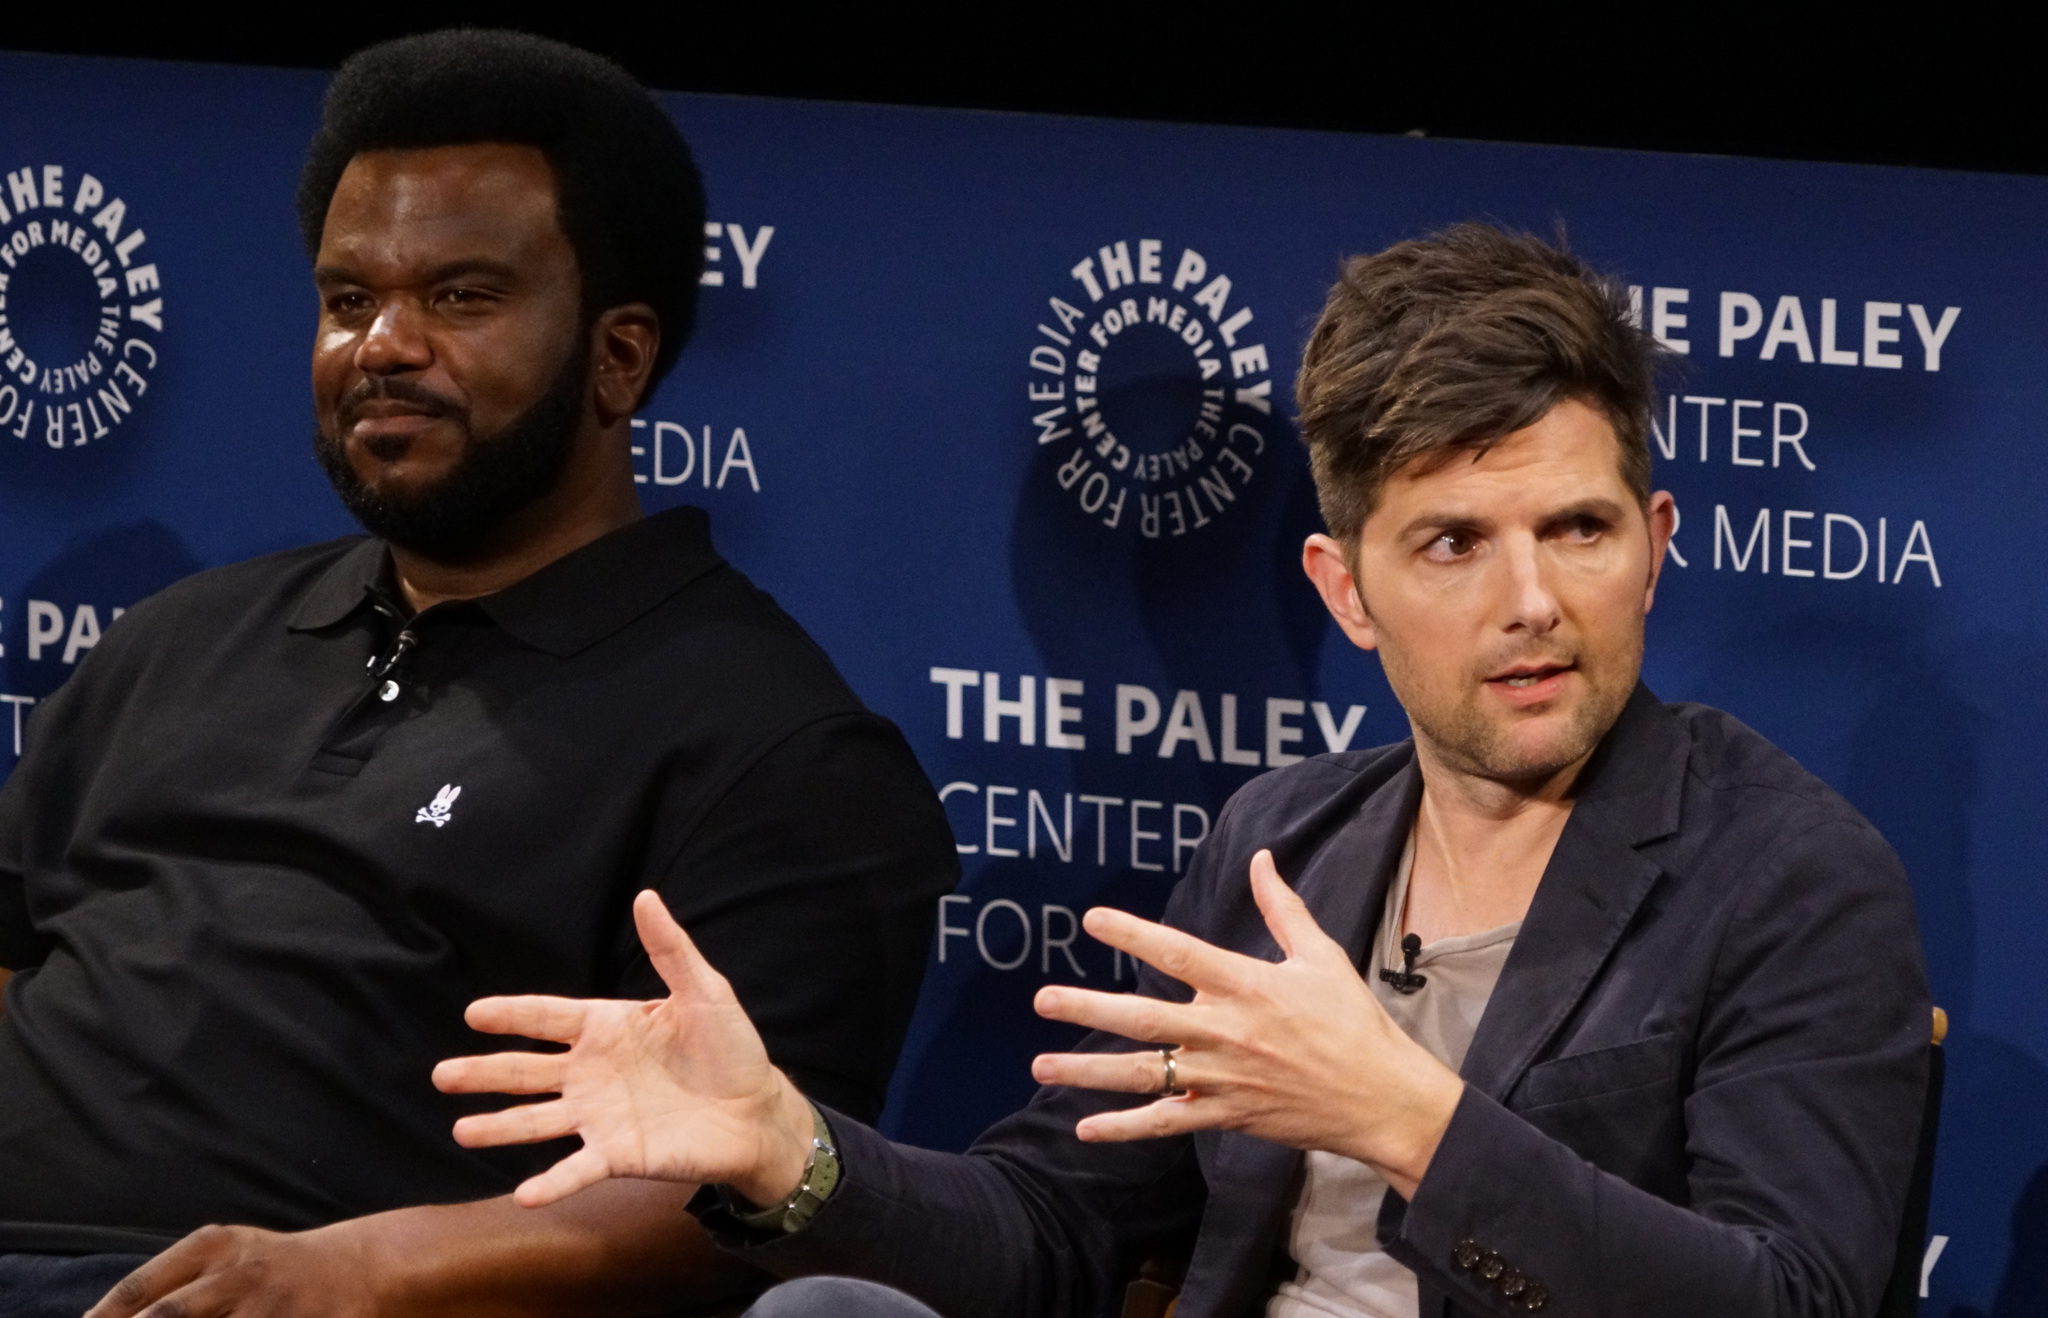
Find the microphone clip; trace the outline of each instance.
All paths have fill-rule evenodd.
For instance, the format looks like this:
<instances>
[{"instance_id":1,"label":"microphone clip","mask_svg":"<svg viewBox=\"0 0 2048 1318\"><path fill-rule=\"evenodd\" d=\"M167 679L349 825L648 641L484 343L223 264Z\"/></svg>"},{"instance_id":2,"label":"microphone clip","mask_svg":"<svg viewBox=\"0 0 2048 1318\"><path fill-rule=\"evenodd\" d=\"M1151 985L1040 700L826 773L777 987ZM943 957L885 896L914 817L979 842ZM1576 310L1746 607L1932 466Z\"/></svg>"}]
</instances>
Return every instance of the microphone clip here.
<instances>
[{"instance_id":1,"label":"microphone clip","mask_svg":"<svg viewBox=\"0 0 2048 1318\"><path fill-rule=\"evenodd\" d=\"M372 656L367 665L371 681L376 682L386 678L398 667L417 642L417 636L408 628L401 630L389 650L382 654Z\"/></svg>"},{"instance_id":2,"label":"microphone clip","mask_svg":"<svg viewBox=\"0 0 2048 1318\"><path fill-rule=\"evenodd\" d=\"M1398 971L1390 968L1382 968L1379 973L1380 978L1394 988L1396 992L1406 995L1415 993L1427 983L1427 977L1414 972L1415 961L1421 949L1421 941L1418 935L1411 933L1402 938L1400 947L1404 960L1404 968Z\"/></svg>"}]
</instances>

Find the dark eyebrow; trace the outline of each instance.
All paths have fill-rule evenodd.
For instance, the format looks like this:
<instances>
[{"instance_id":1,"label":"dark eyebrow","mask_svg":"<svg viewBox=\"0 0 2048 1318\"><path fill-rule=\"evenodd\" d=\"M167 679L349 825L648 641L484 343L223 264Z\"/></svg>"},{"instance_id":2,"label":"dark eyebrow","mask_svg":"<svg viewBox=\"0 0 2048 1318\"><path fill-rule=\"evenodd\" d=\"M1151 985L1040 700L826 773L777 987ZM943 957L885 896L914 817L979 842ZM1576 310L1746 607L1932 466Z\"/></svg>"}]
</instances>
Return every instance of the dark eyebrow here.
<instances>
[{"instance_id":1,"label":"dark eyebrow","mask_svg":"<svg viewBox=\"0 0 2048 1318\"><path fill-rule=\"evenodd\" d=\"M1578 501L1547 514L1539 520L1539 531L1548 532L1582 518L1593 518L1611 524L1619 524L1626 515L1621 504L1609 498L1593 497ZM1487 519L1467 513L1445 509L1427 511L1413 518L1398 531L1397 540L1403 543L1421 532L1439 532L1456 529L1467 529L1484 532L1490 524Z\"/></svg>"},{"instance_id":2,"label":"dark eyebrow","mask_svg":"<svg viewBox=\"0 0 2048 1318\"><path fill-rule=\"evenodd\" d=\"M1546 516L1540 521L1540 529L1546 532L1583 518L1590 518L1604 522L1609 525L1617 525L1625 519L1625 511L1622 505L1610 498L1594 497L1576 502Z\"/></svg>"},{"instance_id":3,"label":"dark eyebrow","mask_svg":"<svg viewBox=\"0 0 2048 1318\"><path fill-rule=\"evenodd\" d=\"M518 276L517 268L508 263L480 257L471 257L448 262L429 271L426 282L438 284L467 277L482 276L508 282L514 282Z\"/></svg>"},{"instance_id":4,"label":"dark eyebrow","mask_svg":"<svg viewBox=\"0 0 2048 1318\"><path fill-rule=\"evenodd\" d=\"M507 263L481 257L469 257L448 262L427 271L425 283L438 284L467 277L486 277L509 283L518 279L518 269ZM316 283L361 283L366 281L355 270L341 265L318 265L312 273Z\"/></svg>"},{"instance_id":5,"label":"dark eyebrow","mask_svg":"<svg viewBox=\"0 0 2048 1318\"><path fill-rule=\"evenodd\" d=\"M1425 511L1412 519L1397 532L1397 542L1405 542L1418 533L1426 531L1443 531L1453 529L1484 529L1486 520L1469 514L1445 510Z\"/></svg>"}]
</instances>

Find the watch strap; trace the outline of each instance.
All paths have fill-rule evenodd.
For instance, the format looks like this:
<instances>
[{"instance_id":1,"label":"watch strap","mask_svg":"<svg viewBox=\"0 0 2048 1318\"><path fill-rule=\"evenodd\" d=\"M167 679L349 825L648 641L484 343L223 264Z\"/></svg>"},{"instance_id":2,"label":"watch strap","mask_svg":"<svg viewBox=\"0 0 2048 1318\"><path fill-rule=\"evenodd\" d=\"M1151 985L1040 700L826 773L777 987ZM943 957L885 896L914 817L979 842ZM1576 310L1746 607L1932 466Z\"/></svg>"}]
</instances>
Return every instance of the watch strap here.
<instances>
[{"instance_id":1,"label":"watch strap","mask_svg":"<svg viewBox=\"0 0 2048 1318\"><path fill-rule=\"evenodd\" d=\"M841 1163L829 1126L815 1104L810 1104L813 1121L813 1140L798 1186L787 1198L775 1205L748 1212L733 1211L732 1216L739 1225L750 1230L792 1233L807 1225L830 1197L840 1180Z\"/></svg>"}]
</instances>

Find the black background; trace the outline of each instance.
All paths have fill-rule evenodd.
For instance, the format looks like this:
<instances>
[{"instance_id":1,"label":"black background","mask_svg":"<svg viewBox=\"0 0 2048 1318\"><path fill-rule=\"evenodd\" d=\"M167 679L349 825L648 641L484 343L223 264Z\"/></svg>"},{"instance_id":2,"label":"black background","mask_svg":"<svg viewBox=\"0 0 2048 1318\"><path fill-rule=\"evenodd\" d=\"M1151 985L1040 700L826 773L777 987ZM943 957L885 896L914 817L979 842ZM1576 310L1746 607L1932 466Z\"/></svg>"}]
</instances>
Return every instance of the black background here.
<instances>
[{"instance_id":1,"label":"black background","mask_svg":"<svg viewBox=\"0 0 2048 1318\"><path fill-rule=\"evenodd\" d=\"M1319 10L1243 1L1231 9L1030 4L816 10L749 0L653 7L438 4L265 7L228 17L193 8L126 18L34 0L0 22L0 48L321 68L380 38L457 23L515 26L563 38L615 57L655 88L1292 127L2039 173L2048 172L2048 122L2019 7L1924 6L1914 10L1673 5L1604 10L1528 5L1500 11L1455 4L1357 5Z\"/></svg>"}]
</instances>

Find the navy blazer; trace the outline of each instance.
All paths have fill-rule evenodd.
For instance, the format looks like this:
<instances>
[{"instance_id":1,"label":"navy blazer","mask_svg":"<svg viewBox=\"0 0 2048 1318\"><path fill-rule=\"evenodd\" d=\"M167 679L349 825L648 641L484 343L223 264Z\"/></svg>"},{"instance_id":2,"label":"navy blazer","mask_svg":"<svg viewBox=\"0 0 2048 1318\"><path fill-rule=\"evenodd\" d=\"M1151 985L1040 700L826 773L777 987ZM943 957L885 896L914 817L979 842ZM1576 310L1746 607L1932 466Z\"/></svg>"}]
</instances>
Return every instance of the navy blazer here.
<instances>
[{"instance_id":1,"label":"navy blazer","mask_svg":"<svg viewBox=\"0 0 2048 1318\"><path fill-rule=\"evenodd\" d=\"M1463 1313L1868 1318L1890 1268L1923 1102L1931 1014L1910 890L1897 859L1875 829L1840 797L1732 716L1699 705L1663 705L1640 686L1595 755L1463 1066L1467 1090L1412 1202L1388 1193L1378 1226L1385 1249L1418 1274L1423 1318ZM714 1210L704 1219L724 1243L780 1276L838 1272L894 1284L950 1315L1092 1315L1114 1307L1133 1260L1158 1251L1192 1251L1178 1318L1253 1315L1291 1268L1285 1250L1304 1159L1296 1150L1226 1131L1114 1145L1082 1145L1071 1132L1083 1114L1132 1104L1131 1097L1049 1087L958 1156L893 1145L855 1121L833 1116L846 1179L805 1231L762 1241ZM1318 758L1259 777L1234 796L1171 899L1165 920L1215 944L1278 960L1248 887L1249 857L1268 846L1323 928L1364 964L1422 787L1411 742ZM1138 991L1185 1001L1187 988L1148 971ZM1124 1052L1131 1042L1097 1034L1083 1047Z\"/></svg>"}]
</instances>

